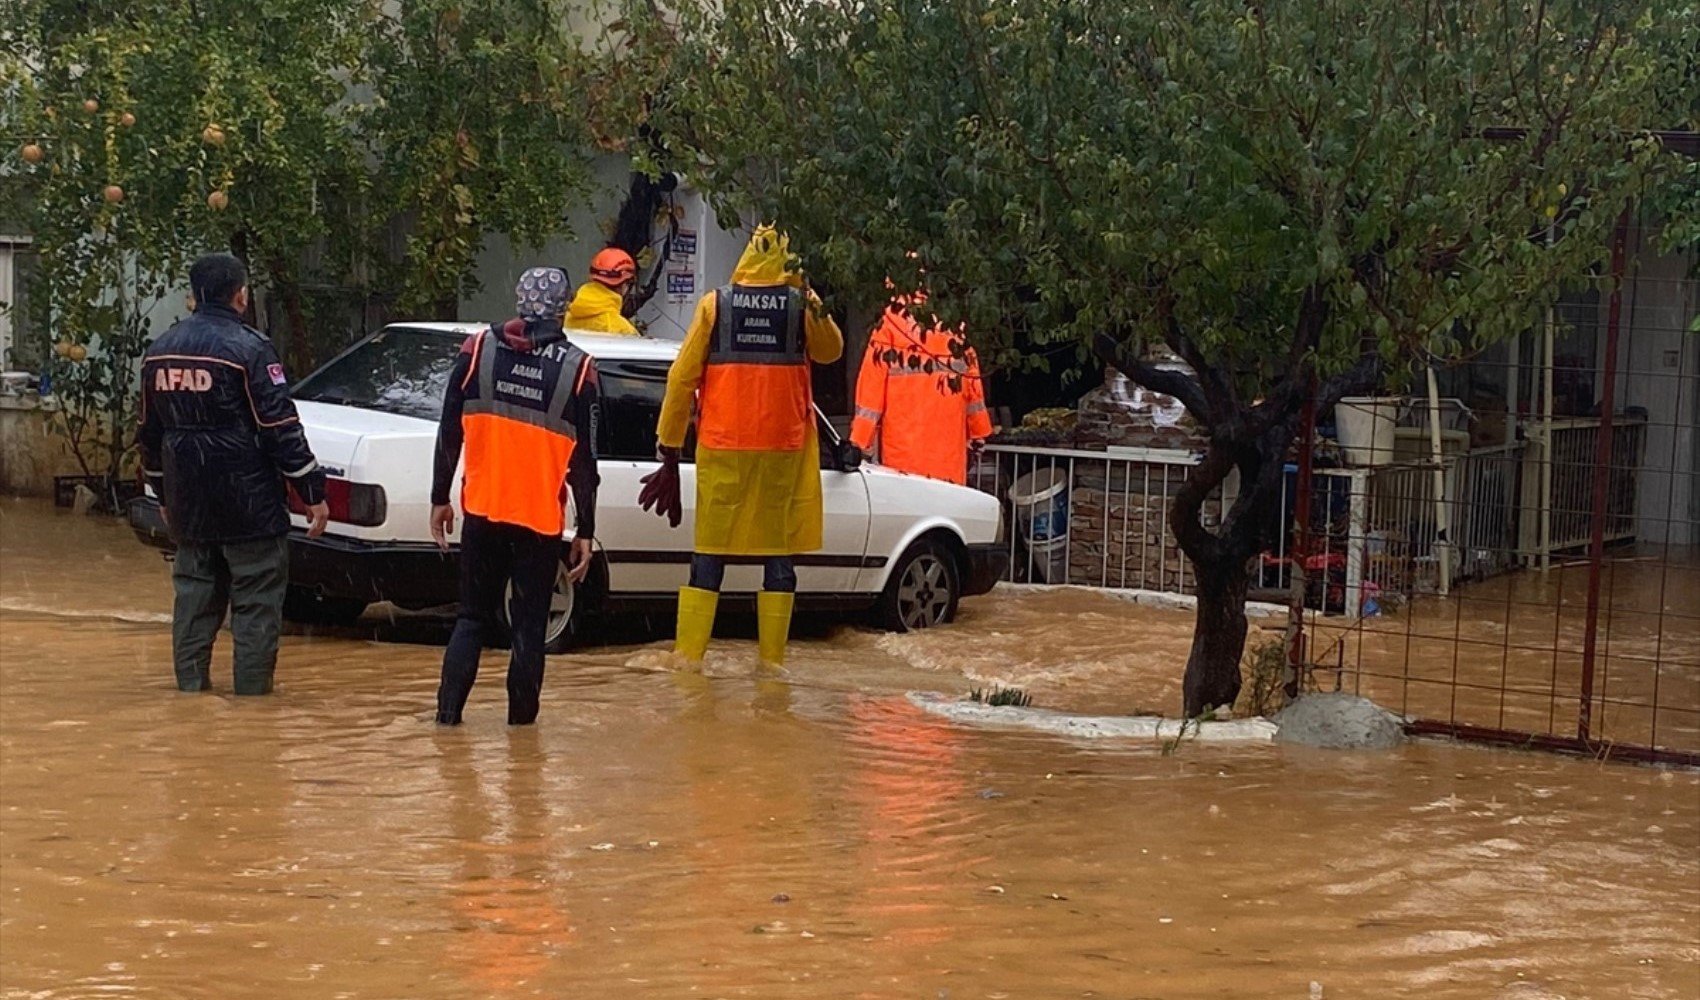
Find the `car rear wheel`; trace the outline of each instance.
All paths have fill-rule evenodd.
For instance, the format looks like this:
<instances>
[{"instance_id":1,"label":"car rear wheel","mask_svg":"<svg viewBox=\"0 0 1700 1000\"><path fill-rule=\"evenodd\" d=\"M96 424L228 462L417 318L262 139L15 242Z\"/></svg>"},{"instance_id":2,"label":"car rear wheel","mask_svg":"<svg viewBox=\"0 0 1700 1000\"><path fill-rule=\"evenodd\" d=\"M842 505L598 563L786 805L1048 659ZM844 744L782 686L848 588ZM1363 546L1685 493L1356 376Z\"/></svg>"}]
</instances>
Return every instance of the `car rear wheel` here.
<instances>
[{"instance_id":1,"label":"car rear wheel","mask_svg":"<svg viewBox=\"0 0 1700 1000\"><path fill-rule=\"evenodd\" d=\"M285 619L296 623L312 625L347 626L356 622L368 606L367 602L350 598L328 597L306 588L290 586L286 592L283 609Z\"/></svg>"},{"instance_id":2,"label":"car rear wheel","mask_svg":"<svg viewBox=\"0 0 1700 1000\"><path fill-rule=\"evenodd\" d=\"M544 646L546 652L550 654L564 653L572 648L576 638L580 605L578 587L570 582L566 561L558 562L555 580L550 596L550 607L545 629ZM513 594L511 582L506 591L501 611L504 623L507 624L507 608Z\"/></svg>"},{"instance_id":3,"label":"car rear wheel","mask_svg":"<svg viewBox=\"0 0 1700 1000\"><path fill-rule=\"evenodd\" d=\"M892 631L905 632L935 627L949 623L955 617L961 593L960 575L954 557L942 543L924 538L910 547L898 561L889 579L881 600L879 612L882 626Z\"/></svg>"}]
</instances>

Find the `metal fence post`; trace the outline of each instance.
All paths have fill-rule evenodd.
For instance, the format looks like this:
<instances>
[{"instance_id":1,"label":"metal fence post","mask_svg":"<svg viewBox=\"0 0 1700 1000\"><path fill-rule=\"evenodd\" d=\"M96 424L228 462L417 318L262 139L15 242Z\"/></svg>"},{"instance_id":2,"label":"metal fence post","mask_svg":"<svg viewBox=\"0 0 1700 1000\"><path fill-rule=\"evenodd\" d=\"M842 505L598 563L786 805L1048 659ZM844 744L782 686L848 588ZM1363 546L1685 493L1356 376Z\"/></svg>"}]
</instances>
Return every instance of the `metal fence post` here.
<instances>
[{"instance_id":1,"label":"metal fence post","mask_svg":"<svg viewBox=\"0 0 1700 1000\"><path fill-rule=\"evenodd\" d=\"M1600 420L1596 433L1588 559L1589 569L1578 714L1578 738L1590 740L1598 639L1598 623L1607 499L1611 474L1610 465L1613 449L1613 415L1622 306L1622 289L1626 266L1626 242L1629 216L1626 208L1618 220L1612 243L1611 278L1602 390L1600 394Z\"/></svg>"},{"instance_id":2,"label":"metal fence post","mask_svg":"<svg viewBox=\"0 0 1700 1000\"><path fill-rule=\"evenodd\" d=\"M1314 439L1316 422L1315 398L1316 380L1313 374L1302 412L1295 500L1298 539L1289 568L1289 580L1292 592L1289 607L1288 640L1288 660L1290 675L1286 689L1287 698L1296 698L1300 693L1307 654L1303 626L1303 614L1307 595L1305 561L1309 553Z\"/></svg>"}]
</instances>

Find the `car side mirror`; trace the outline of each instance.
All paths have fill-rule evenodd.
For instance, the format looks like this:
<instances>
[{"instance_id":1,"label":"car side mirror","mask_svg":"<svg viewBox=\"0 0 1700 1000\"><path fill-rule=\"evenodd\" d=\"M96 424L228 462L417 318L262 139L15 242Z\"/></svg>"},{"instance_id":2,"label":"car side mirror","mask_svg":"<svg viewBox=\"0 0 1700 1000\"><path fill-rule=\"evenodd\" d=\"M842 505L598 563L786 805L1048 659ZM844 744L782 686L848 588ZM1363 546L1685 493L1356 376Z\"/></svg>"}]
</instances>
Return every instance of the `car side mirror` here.
<instances>
[{"instance_id":1,"label":"car side mirror","mask_svg":"<svg viewBox=\"0 0 1700 1000\"><path fill-rule=\"evenodd\" d=\"M849 473L858 471L861 467L864 459L861 449L848 439L838 441L832 453L833 467L837 471Z\"/></svg>"}]
</instances>

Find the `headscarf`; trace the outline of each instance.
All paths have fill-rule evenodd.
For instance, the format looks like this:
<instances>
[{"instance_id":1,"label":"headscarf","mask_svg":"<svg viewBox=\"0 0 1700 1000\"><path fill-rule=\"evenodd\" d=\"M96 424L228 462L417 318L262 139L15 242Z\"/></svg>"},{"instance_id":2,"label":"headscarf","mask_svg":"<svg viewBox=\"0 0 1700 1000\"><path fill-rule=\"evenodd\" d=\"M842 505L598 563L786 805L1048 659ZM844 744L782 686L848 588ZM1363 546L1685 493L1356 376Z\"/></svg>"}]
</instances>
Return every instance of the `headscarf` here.
<instances>
[{"instance_id":1,"label":"headscarf","mask_svg":"<svg viewBox=\"0 0 1700 1000\"><path fill-rule=\"evenodd\" d=\"M533 267L524 272L516 286L516 313L523 320L529 321L546 320L558 321L564 313L571 294L571 289L565 273L558 268L546 267Z\"/></svg>"},{"instance_id":2,"label":"headscarf","mask_svg":"<svg viewBox=\"0 0 1700 1000\"><path fill-rule=\"evenodd\" d=\"M519 351L532 351L563 338L562 321L571 293L571 286L564 272L554 267L533 267L524 272L515 287L517 320L511 320L500 328L506 346Z\"/></svg>"}]
</instances>

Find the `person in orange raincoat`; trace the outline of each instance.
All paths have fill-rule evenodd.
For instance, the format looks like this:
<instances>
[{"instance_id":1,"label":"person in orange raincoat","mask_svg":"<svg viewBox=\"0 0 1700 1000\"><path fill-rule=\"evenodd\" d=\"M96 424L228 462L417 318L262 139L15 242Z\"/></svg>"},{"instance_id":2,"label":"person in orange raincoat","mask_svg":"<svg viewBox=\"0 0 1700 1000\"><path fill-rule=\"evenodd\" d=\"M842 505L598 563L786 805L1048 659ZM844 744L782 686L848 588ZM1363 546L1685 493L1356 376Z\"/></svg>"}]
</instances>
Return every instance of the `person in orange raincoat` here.
<instances>
[{"instance_id":1,"label":"person in orange raincoat","mask_svg":"<svg viewBox=\"0 0 1700 1000\"><path fill-rule=\"evenodd\" d=\"M760 557L765 564L763 589L757 600L759 649L764 663L783 664L796 584L793 556L818 550L823 544L823 507L818 439L810 380L812 364L832 363L843 353L843 334L791 266L787 239L769 226L758 227L735 269L731 285L703 296L670 373L657 431L662 470L645 478L644 509L656 504L678 524L678 464L694 408L697 415L695 538L689 586L681 588L676 650L689 661L701 661L710 637L728 557Z\"/></svg>"},{"instance_id":2,"label":"person in orange raincoat","mask_svg":"<svg viewBox=\"0 0 1700 1000\"><path fill-rule=\"evenodd\" d=\"M977 359L972 349L959 344L960 336L935 327L924 329L904 308L915 299L892 303L873 334L858 377L851 442L865 453L872 453L877 431L880 436L880 463L901 471L960 484L965 484L969 449L978 449L993 432Z\"/></svg>"},{"instance_id":3,"label":"person in orange raincoat","mask_svg":"<svg viewBox=\"0 0 1700 1000\"><path fill-rule=\"evenodd\" d=\"M625 299L636 279L638 267L629 253L616 247L609 247L599 251L589 266L590 279L579 287L567 308L563 323L566 330L622 336L640 336L639 331L624 315Z\"/></svg>"}]
</instances>

